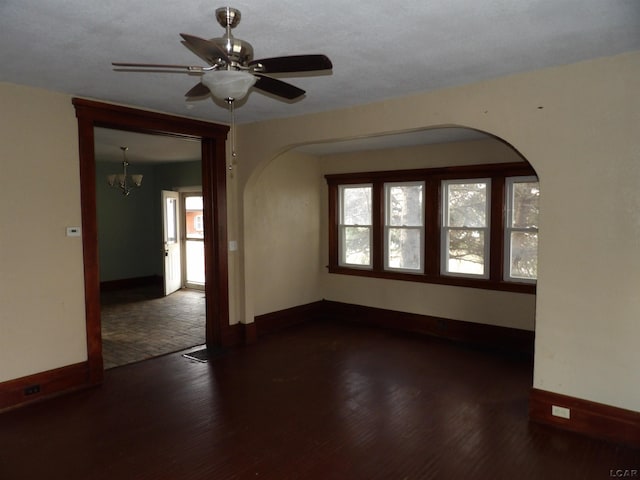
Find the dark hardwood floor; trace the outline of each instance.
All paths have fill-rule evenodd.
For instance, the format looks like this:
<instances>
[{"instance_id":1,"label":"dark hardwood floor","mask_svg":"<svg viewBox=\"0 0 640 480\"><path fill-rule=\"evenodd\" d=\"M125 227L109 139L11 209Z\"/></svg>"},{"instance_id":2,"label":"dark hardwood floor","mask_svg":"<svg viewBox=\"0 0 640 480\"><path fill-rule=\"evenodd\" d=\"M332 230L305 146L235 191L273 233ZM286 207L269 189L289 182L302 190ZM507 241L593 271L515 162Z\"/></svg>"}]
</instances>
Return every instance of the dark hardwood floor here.
<instances>
[{"instance_id":1,"label":"dark hardwood floor","mask_svg":"<svg viewBox=\"0 0 640 480\"><path fill-rule=\"evenodd\" d=\"M5 413L0 415L0 479L137 479L217 479L608 479L623 471L640 471L640 451L528 422L528 394L532 383L531 361L421 337L409 336L372 328L318 322L295 327L264 337L255 345L232 350L204 365L174 354L106 371L104 385Z\"/></svg>"}]
</instances>

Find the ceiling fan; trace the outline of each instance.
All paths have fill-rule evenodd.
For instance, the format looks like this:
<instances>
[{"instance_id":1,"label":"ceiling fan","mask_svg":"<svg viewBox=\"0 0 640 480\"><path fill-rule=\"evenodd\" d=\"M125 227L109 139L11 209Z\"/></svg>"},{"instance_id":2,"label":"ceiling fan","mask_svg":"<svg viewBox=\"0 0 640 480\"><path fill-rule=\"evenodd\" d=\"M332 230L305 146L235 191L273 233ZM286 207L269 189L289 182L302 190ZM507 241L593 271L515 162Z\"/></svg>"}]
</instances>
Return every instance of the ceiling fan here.
<instances>
[{"instance_id":1,"label":"ceiling fan","mask_svg":"<svg viewBox=\"0 0 640 480\"><path fill-rule=\"evenodd\" d=\"M300 99L306 91L269 75L283 73L293 74L301 72L312 72L332 69L332 63L327 56L320 54L284 56L254 60L252 44L232 36L231 30L239 24L241 17L240 11L229 6L216 9L216 20L226 31L222 37L208 40L181 32L183 44L209 64L205 66L194 66L163 64L150 64L114 62L112 65L122 71L184 71L188 73L201 75L200 82L184 94L188 98L204 97L210 93L216 98L227 102L231 108L234 101L243 98L251 87L264 92L289 100Z\"/></svg>"}]
</instances>

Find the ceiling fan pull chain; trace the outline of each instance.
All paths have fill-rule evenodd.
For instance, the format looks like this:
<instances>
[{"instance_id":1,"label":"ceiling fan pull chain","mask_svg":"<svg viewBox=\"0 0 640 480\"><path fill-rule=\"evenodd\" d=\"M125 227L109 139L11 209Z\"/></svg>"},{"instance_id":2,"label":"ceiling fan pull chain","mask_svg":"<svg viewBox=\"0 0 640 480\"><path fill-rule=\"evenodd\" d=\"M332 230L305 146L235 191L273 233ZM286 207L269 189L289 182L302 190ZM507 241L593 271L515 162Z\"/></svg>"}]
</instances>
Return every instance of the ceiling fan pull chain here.
<instances>
[{"instance_id":1,"label":"ceiling fan pull chain","mask_svg":"<svg viewBox=\"0 0 640 480\"><path fill-rule=\"evenodd\" d=\"M228 168L231 173L232 178L233 176L233 171L236 165L236 156L237 158L235 139L235 119L234 98L228 98L227 101L229 105L230 118L231 122L230 125L231 147L231 159Z\"/></svg>"}]
</instances>

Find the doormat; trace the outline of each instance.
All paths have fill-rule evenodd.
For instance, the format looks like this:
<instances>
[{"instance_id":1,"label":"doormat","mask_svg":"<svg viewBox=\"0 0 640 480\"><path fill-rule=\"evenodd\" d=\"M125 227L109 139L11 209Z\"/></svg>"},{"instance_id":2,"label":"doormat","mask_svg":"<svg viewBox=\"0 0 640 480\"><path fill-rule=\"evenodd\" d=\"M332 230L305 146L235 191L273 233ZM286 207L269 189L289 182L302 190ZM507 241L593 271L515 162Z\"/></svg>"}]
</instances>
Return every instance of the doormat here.
<instances>
[{"instance_id":1,"label":"doormat","mask_svg":"<svg viewBox=\"0 0 640 480\"><path fill-rule=\"evenodd\" d=\"M188 359L197 361L202 363L206 363L214 358L220 357L226 353L225 349L217 348L209 348L204 348L181 355Z\"/></svg>"}]
</instances>

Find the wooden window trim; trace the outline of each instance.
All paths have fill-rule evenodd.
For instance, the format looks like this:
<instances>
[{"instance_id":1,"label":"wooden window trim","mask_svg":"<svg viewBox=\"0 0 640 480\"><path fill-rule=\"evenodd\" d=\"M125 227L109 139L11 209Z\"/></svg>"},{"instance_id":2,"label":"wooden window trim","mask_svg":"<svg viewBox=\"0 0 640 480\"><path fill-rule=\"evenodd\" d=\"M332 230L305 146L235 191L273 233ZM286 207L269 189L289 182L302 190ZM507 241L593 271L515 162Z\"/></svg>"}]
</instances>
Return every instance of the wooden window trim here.
<instances>
[{"instance_id":1,"label":"wooden window trim","mask_svg":"<svg viewBox=\"0 0 640 480\"><path fill-rule=\"evenodd\" d=\"M504 208L506 178L516 176L537 176L530 164L524 162L444 167L427 169L348 173L324 175L328 185L329 217L328 229L329 239L329 273L408 281L532 294L536 293L536 284L503 281L503 263L505 215ZM440 275L441 180L469 179L475 178L491 178L490 239L489 279L480 279ZM384 182L411 182L424 181L426 186L424 219L425 219L424 273L409 273L384 270ZM373 184L373 243L372 247L373 269L365 270L340 266L338 260L338 185L368 183Z\"/></svg>"}]
</instances>

